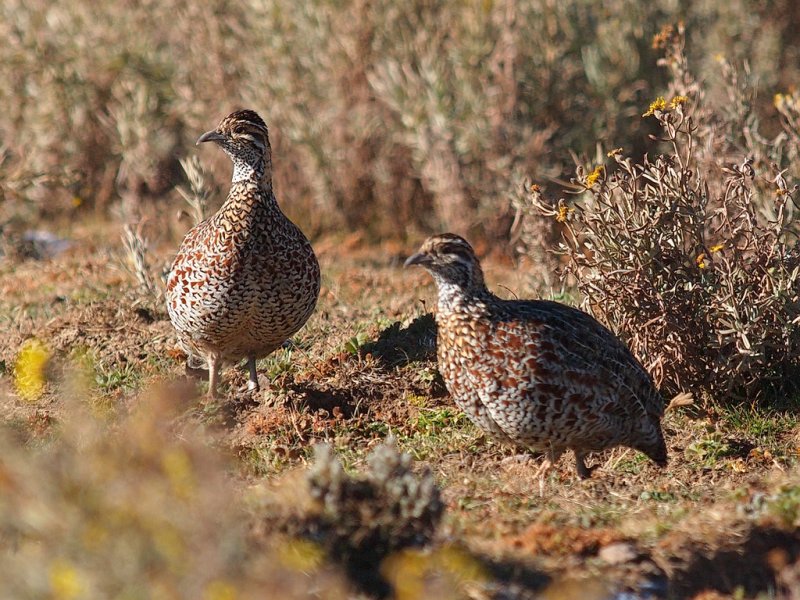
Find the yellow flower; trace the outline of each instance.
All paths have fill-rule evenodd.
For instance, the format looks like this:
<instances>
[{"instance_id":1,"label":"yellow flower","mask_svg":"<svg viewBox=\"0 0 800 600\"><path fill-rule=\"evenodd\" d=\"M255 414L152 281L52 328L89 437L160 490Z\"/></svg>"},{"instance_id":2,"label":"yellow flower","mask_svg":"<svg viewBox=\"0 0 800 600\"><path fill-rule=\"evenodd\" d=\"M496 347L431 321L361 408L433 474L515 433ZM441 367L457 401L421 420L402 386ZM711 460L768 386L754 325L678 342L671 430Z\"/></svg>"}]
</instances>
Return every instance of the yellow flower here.
<instances>
[{"instance_id":1,"label":"yellow flower","mask_svg":"<svg viewBox=\"0 0 800 600\"><path fill-rule=\"evenodd\" d=\"M781 196L783 196L789 193L787 189L781 188L777 188L775 192L776 195L780 197Z\"/></svg>"},{"instance_id":2,"label":"yellow flower","mask_svg":"<svg viewBox=\"0 0 800 600\"><path fill-rule=\"evenodd\" d=\"M568 219L570 214L576 209L568 207L564 204L560 203L558 207L558 212L555 218L557 222L562 223L566 222Z\"/></svg>"},{"instance_id":3,"label":"yellow flower","mask_svg":"<svg viewBox=\"0 0 800 600\"><path fill-rule=\"evenodd\" d=\"M695 261L699 269L704 269L707 267L706 258L707 258L705 253L701 253L696 257Z\"/></svg>"},{"instance_id":4,"label":"yellow flower","mask_svg":"<svg viewBox=\"0 0 800 600\"><path fill-rule=\"evenodd\" d=\"M277 554L279 561L285 566L289 568L301 571L312 571L318 569L324 561L325 557L325 552L319 545L313 542L300 539L295 539L279 545Z\"/></svg>"},{"instance_id":5,"label":"yellow flower","mask_svg":"<svg viewBox=\"0 0 800 600\"><path fill-rule=\"evenodd\" d=\"M80 575L70 563L62 560L57 560L51 566L49 572L49 579L50 587L53 593L53 597L59 600L70 600L79 596L82 592L84 587L82 583Z\"/></svg>"},{"instance_id":6,"label":"yellow flower","mask_svg":"<svg viewBox=\"0 0 800 600\"><path fill-rule=\"evenodd\" d=\"M204 600L236 600L237 596L237 591L235 586L230 582L223 580L214 580L208 584L204 591L203 596Z\"/></svg>"},{"instance_id":7,"label":"yellow flower","mask_svg":"<svg viewBox=\"0 0 800 600\"><path fill-rule=\"evenodd\" d=\"M434 576L442 577L451 589L456 589L464 582L484 583L489 580L489 575L481 564L471 556L457 548L446 547L428 554L417 550L405 550L391 554L381 565L381 572L393 586L397 600L417 600L421 598L429 597L427 583Z\"/></svg>"},{"instance_id":8,"label":"yellow flower","mask_svg":"<svg viewBox=\"0 0 800 600\"><path fill-rule=\"evenodd\" d=\"M435 561L448 572L456 576L457 580L479 581L488 579L488 575L483 565L470 555L458 548L448 546L438 551L434 556Z\"/></svg>"},{"instance_id":9,"label":"yellow flower","mask_svg":"<svg viewBox=\"0 0 800 600\"><path fill-rule=\"evenodd\" d=\"M784 94L780 93L776 93L773 99L773 103L776 108L781 108L782 106L785 102L785 98Z\"/></svg>"},{"instance_id":10,"label":"yellow flower","mask_svg":"<svg viewBox=\"0 0 800 600\"><path fill-rule=\"evenodd\" d=\"M76 208L81 206L83 202L82 198L78 196L74 196L71 201L72 207Z\"/></svg>"},{"instance_id":11,"label":"yellow flower","mask_svg":"<svg viewBox=\"0 0 800 600\"><path fill-rule=\"evenodd\" d=\"M716 253L720 251L724 248L724 244L718 244L711 247L710 250L711 254Z\"/></svg>"},{"instance_id":12,"label":"yellow flower","mask_svg":"<svg viewBox=\"0 0 800 600\"><path fill-rule=\"evenodd\" d=\"M619 147L611 150L607 153L607 157L611 158L621 154L623 152L623 148Z\"/></svg>"},{"instance_id":13,"label":"yellow flower","mask_svg":"<svg viewBox=\"0 0 800 600\"><path fill-rule=\"evenodd\" d=\"M669 105L670 109L675 109L684 104L688 102L688 97L680 95L675 97L671 100Z\"/></svg>"},{"instance_id":14,"label":"yellow flower","mask_svg":"<svg viewBox=\"0 0 800 600\"><path fill-rule=\"evenodd\" d=\"M662 97L657 97L650 105L647 111L641 117L646 117L654 115L656 111L664 111L667 105L665 99Z\"/></svg>"},{"instance_id":15,"label":"yellow flower","mask_svg":"<svg viewBox=\"0 0 800 600\"><path fill-rule=\"evenodd\" d=\"M598 165L586 178L585 184L587 188L591 188L598 180L604 171L604 165Z\"/></svg>"},{"instance_id":16,"label":"yellow flower","mask_svg":"<svg viewBox=\"0 0 800 600\"><path fill-rule=\"evenodd\" d=\"M23 399L30 401L36 401L43 393L46 381L45 370L50 354L48 350L43 343L36 339L29 339L23 344L16 361L14 368L14 381L17 392Z\"/></svg>"},{"instance_id":17,"label":"yellow flower","mask_svg":"<svg viewBox=\"0 0 800 600\"><path fill-rule=\"evenodd\" d=\"M185 451L179 448L174 448L166 451L162 457L162 467L170 482L174 493L179 497L185 499L191 497L195 490L195 477L193 472L191 459Z\"/></svg>"}]
</instances>

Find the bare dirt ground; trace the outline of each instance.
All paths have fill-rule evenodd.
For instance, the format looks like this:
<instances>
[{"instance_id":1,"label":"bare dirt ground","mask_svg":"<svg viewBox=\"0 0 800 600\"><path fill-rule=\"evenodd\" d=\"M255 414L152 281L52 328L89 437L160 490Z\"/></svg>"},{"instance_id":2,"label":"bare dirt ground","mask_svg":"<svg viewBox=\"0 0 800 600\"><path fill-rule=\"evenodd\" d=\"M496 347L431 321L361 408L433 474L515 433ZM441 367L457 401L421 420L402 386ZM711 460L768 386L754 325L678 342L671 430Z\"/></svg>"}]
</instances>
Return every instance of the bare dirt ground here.
<instances>
[{"instance_id":1,"label":"bare dirt ground","mask_svg":"<svg viewBox=\"0 0 800 600\"><path fill-rule=\"evenodd\" d=\"M177 417L176 432L199 426L212 433L215 447L233 459L235 485L243 492L257 486L273 487L309 464L315 442L331 443L347 469L359 469L369 451L389 435L416 460L414 470L431 469L446 505L434 546L458 547L483 564L486 582L478 588L465 584L463 597L634 598L800 598L800 496L798 415L790 408L718 407L703 402L668 413L665 422L671 464L661 471L633 451L618 449L593 458L600 466L589 481L576 480L572 457L563 458L549 477L542 497L532 474L540 458L515 456L517 452L486 440L452 404L437 372L434 355L433 285L422 272L402 270L402 257L413 248L362 246L357 239L327 239L316 243L325 276L317 313L290 345L258 363L263 391L255 396L243 391L247 377L241 366L224 370L225 400L210 402L202 398L203 383L187 377L164 307L136 291L135 280L120 267L119 247L113 236L88 227L74 235L74 246L53 259L0 261L0 419L15 432L21 448L32 453L55 436L70 407L63 391L78 363L91 391L86 401L105 412L110 428L137 406L144 391L163 384L191 390ZM44 342L50 350L45 393L34 401L22 401L13 389L14 366L21 346L31 335ZM504 295L528 296L530 274L497 255L485 262L489 284ZM153 252L156 271L169 261L172 248L167 244Z\"/></svg>"}]
</instances>

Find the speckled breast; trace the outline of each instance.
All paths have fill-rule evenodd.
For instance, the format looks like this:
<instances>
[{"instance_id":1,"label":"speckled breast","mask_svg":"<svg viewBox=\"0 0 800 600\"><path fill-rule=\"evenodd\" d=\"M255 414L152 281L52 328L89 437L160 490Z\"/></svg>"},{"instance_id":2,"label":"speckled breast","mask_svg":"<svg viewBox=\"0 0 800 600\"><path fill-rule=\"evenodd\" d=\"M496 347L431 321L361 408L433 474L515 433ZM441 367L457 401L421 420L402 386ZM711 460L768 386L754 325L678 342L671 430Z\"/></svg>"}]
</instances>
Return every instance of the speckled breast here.
<instances>
[{"instance_id":1,"label":"speckled breast","mask_svg":"<svg viewBox=\"0 0 800 600\"><path fill-rule=\"evenodd\" d=\"M271 352L300 329L314 310L319 292L319 266L310 244L295 226L287 221L289 231L243 230L239 231L210 226L187 239L176 257L167 285L167 305L171 320L182 339L202 351L215 351L227 360L237 360L246 356L263 356Z\"/></svg>"},{"instance_id":2,"label":"speckled breast","mask_svg":"<svg viewBox=\"0 0 800 600\"><path fill-rule=\"evenodd\" d=\"M479 342L475 329L477 324L454 314L436 316L438 333L437 344L437 354L439 369L448 390L457 405L475 425L497 441L514 443L493 418L481 399L480 392L486 384L479 365L481 353Z\"/></svg>"}]
</instances>

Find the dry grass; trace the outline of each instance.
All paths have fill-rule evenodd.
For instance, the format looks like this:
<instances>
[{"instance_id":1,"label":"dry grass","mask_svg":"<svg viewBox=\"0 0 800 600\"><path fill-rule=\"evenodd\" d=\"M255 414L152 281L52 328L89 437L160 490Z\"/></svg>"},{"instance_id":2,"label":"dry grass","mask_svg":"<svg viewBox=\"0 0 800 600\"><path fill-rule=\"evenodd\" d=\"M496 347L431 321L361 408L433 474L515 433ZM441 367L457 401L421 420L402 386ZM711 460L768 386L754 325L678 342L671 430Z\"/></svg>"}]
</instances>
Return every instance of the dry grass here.
<instances>
[{"instance_id":1,"label":"dry grass","mask_svg":"<svg viewBox=\"0 0 800 600\"><path fill-rule=\"evenodd\" d=\"M612 0L599 7L580 0L289 3L261 0L241 4L176 0L112 3L9 0L0 6L2 101L0 120L0 556L0 598L258 598L269 592L285 598L606 598L627 591L658 597L795 598L800 574L800 432L793 394L766 408L728 402L732 390L757 388L781 362L767 354L796 341L790 292L797 281L790 225L800 134L796 78L799 23L791 1L659 4ZM636 329L639 307L625 303L644 294L656 305L640 335L642 353L674 352L652 363L665 382L698 379L723 400L671 411L664 420L671 462L663 472L632 451L614 450L593 458L601 465L589 482L578 482L569 459L558 464L540 498L531 463L483 437L447 396L433 359L432 284L423 274L401 271L402 258L427 230L454 229L475 238L493 288L520 297L553 289L556 258L548 254L561 222L578 238L595 226L594 253L572 254L573 274L583 292L626 288L606 317ZM259 109L271 125L279 201L314 239L325 279L317 312L291 344L258 363L271 386L258 396L241 393L246 374L235 365L224 372L224 401L204 401L202 384L188 375L158 291L182 233L218 206L229 172L224 157L190 150L198 134L241 104ZM590 209L556 204L548 220L522 219L530 197L519 192L524 178L559 178L570 157L599 154L577 177ZM630 241L637 261L658 245L697 295L619 278L641 268L605 269L620 258L609 239ZM716 348L719 361L709 380L708 360L675 345L683 340ZM662 87L690 102L653 107L654 119L638 117ZM760 311L722 331L717 316L729 307ZM660 228L654 214L676 205L687 209L675 227ZM510 265L506 251L509 231L533 264ZM666 29L652 42L664 18L688 23L688 41ZM595 140L613 140L628 151L607 158ZM629 221L655 230L650 236L620 236ZM682 323L668 322L670 302L686 308ZM749 296L719 294L724 282ZM576 289L567 285L558 299L576 300ZM404 456L381 445L390 434ZM665 154L661 161L639 159L645 151ZM318 442L334 451L316 461ZM595 266L602 277L581 280Z\"/></svg>"},{"instance_id":2,"label":"dry grass","mask_svg":"<svg viewBox=\"0 0 800 600\"><path fill-rule=\"evenodd\" d=\"M402 271L389 248L317 244L326 276L319 310L293 344L258 364L273 382L260 399L237 395L246 375L240 368L224 372L228 396L222 403L204 403L196 382L183 376L183 363L163 308L136 294L136 277L112 270L115 252L100 263L93 248L106 242L93 227L77 235L72 253L43 263L25 262L3 276L7 287L3 315L11 341L1 352L2 417L11 438L4 444L1 512L8 577L16 598L80 588L86 598L159 588L180 597L235 589L238 597L258 597L259 586L272 585L287 597L304 597L320 585L343 597L395 589L401 597L476 597L541 591L565 597L652 586L676 597L692 596L706 588L747 598L791 580L798 554L798 424L794 413L731 409L669 415L666 424L671 466L662 473L631 451L614 451L597 457L602 466L586 484L576 481L572 462L564 459L549 479L543 499L529 476L536 464L506 461L513 451L488 442L445 397L431 354L431 324L420 301L431 302L434 288L422 274ZM356 575L355 588L329 549L336 546L327 529L307 526L316 510L303 482L315 443L325 442L335 449L347 472L365 469L366 455L390 433L415 460L414 473L429 468L441 493L445 517L425 549L389 552L377 581ZM43 395L33 401L22 401L13 388L14 366L24 339L32 334L46 342L50 356ZM486 265L492 284L524 297L528 276L489 258ZM604 548L629 544L633 559L609 565ZM181 479L188 473L193 492L181 500ZM750 551L747 568L732 557ZM47 285L55 273L74 273ZM113 547L100 532L116 533ZM173 461L185 475L169 474ZM74 295L80 289L96 290L89 296ZM15 307L21 297L29 298L23 309ZM154 263L168 259L155 250Z\"/></svg>"}]
</instances>

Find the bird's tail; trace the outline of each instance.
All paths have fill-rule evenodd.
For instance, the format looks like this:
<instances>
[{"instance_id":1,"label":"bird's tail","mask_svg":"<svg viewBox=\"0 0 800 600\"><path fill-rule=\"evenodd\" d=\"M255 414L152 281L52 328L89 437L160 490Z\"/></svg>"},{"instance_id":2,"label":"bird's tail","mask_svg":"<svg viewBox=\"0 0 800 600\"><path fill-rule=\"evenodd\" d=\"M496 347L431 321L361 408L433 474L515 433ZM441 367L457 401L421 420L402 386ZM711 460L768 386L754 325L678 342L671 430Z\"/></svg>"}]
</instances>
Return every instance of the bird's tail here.
<instances>
[{"instance_id":1,"label":"bird's tail","mask_svg":"<svg viewBox=\"0 0 800 600\"><path fill-rule=\"evenodd\" d=\"M668 461L666 445L663 436L659 436L657 442L649 446L638 448L643 452L660 467L666 466Z\"/></svg>"},{"instance_id":2,"label":"bird's tail","mask_svg":"<svg viewBox=\"0 0 800 600\"><path fill-rule=\"evenodd\" d=\"M668 460L667 455L667 450L660 424L660 419L654 419L651 423L654 435L648 436L648 439L639 443L636 448L644 453L659 466L666 466ZM667 406L665 412L684 406L691 405L693 401L692 393L682 392L673 397Z\"/></svg>"},{"instance_id":3,"label":"bird's tail","mask_svg":"<svg viewBox=\"0 0 800 600\"><path fill-rule=\"evenodd\" d=\"M659 466L666 466L668 460L667 455L667 448L660 425L656 422L654 427L650 429L646 435L642 436L638 439L636 444L632 445L635 449L644 453Z\"/></svg>"}]
</instances>

